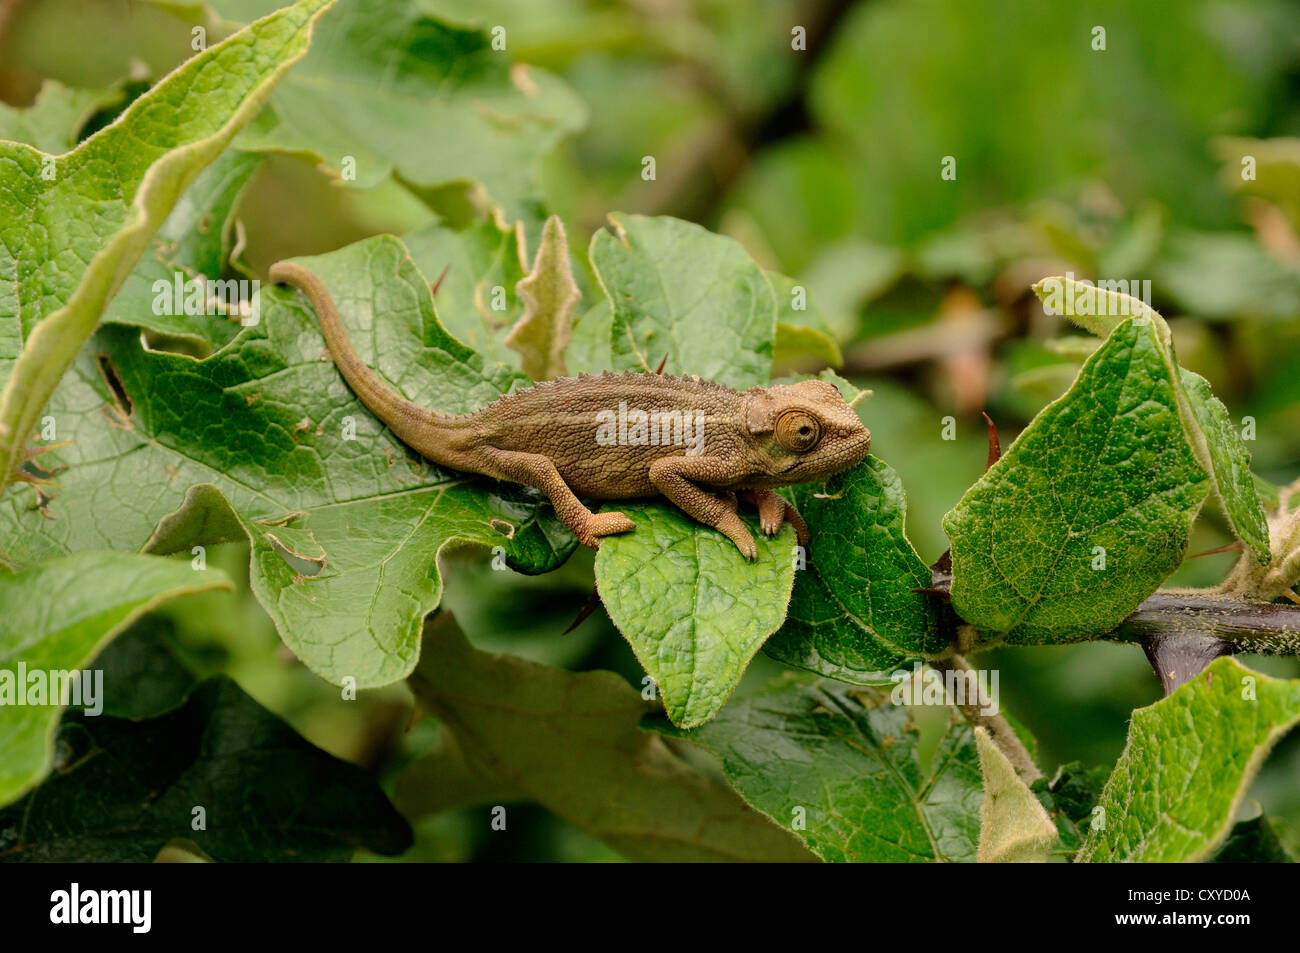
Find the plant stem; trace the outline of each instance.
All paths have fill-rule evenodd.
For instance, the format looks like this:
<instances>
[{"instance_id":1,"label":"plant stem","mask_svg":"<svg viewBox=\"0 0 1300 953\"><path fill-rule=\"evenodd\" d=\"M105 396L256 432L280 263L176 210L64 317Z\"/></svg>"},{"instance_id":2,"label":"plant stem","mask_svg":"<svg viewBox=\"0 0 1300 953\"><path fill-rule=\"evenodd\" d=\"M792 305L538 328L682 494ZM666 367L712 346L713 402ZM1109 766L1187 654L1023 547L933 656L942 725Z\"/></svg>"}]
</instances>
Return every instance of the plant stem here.
<instances>
[{"instance_id":1,"label":"plant stem","mask_svg":"<svg viewBox=\"0 0 1300 953\"><path fill-rule=\"evenodd\" d=\"M961 704L955 705L972 726L985 728L994 742L1005 755L1025 783L1029 784L1044 776L1006 718L1000 714L987 715L980 711L981 706L977 702L973 704ZM971 671L971 667L962 655L953 655L927 662L931 667L941 672L954 671L963 673Z\"/></svg>"},{"instance_id":2,"label":"plant stem","mask_svg":"<svg viewBox=\"0 0 1300 953\"><path fill-rule=\"evenodd\" d=\"M1245 600L1238 595L1199 589L1167 589L1158 591L1149 597L1114 630L1103 637L1110 641L1141 642L1157 636L1173 636L1193 634L1213 637L1232 644L1237 651L1261 654L1290 655L1300 654L1300 606Z\"/></svg>"}]
</instances>

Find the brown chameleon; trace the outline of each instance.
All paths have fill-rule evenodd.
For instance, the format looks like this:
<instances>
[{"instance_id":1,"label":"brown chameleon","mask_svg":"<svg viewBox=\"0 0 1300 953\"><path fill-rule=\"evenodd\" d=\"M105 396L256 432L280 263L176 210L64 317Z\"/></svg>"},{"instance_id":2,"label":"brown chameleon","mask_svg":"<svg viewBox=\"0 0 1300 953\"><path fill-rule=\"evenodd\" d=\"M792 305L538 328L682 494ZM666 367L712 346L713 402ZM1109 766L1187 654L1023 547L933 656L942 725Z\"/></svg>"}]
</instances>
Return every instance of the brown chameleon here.
<instances>
[{"instance_id":1,"label":"brown chameleon","mask_svg":"<svg viewBox=\"0 0 1300 953\"><path fill-rule=\"evenodd\" d=\"M636 372L584 375L543 382L507 395L469 414L453 415L431 411L406 399L365 365L348 338L331 297L321 281L303 266L281 261L270 269L271 280L301 288L315 309L331 356L357 397L401 440L435 464L535 487L548 495L559 518L588 546L598 547L600 537L634 530L634 523L621 512L592 512L578 499L613 500L663 496L700 522L724 533L748 560L757 557L757 544L738 514L734 491L757 506L763 532L773 536L788 519L803 546L808 544L807 525L794 507L772 488L822 480L859 464L869 452L870 434L833 384L819 380L752 388L744 394L705 379Z\"/></svg>"}]
</instances>

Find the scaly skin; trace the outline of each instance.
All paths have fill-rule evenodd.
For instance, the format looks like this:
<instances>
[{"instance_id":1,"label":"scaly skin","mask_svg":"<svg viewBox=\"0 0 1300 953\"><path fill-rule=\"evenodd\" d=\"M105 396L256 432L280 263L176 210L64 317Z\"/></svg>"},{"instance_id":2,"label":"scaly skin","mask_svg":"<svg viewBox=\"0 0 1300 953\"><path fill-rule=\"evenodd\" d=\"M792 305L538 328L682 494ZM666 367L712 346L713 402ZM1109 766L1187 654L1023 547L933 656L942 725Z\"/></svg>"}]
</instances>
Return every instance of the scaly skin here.
<instances>
[{"instance_id":1,"label":"scaly skin","mask_svg":"<svg viewBox=\"0 0 1300 953\"><path fill-rule=\"evenodd\" d=\"M860 463L870 450L870 434L833 385L817 380L738 391L698 378L632 372L586 375L543 382L510 394L470 414L450 415L431 411L407 400L363 363L348 338L330 295L316 276L299 265L281 261L269 271L272 281L294 285L305 293L317 313L333 361L360 400L404 442L425 457L444 466L532 486L548 494L558 515L586 546L598 547L600 537L632 530L635 525L621 512L592 513L578 498L609 500L664 496L697 520L726 534L748 560L758 555L754 539L737 514L736 493L757 506L763 531L772 536L787 519L795 528L801 544L808 545L808 528L794 507L772 490L776 487L823 480ZM699 415L698 440L690 428L668 433L665 444L639 443L634 411ZM617 440L620 403L627 406L625 440Z\"/></svg>"}]
</instances>

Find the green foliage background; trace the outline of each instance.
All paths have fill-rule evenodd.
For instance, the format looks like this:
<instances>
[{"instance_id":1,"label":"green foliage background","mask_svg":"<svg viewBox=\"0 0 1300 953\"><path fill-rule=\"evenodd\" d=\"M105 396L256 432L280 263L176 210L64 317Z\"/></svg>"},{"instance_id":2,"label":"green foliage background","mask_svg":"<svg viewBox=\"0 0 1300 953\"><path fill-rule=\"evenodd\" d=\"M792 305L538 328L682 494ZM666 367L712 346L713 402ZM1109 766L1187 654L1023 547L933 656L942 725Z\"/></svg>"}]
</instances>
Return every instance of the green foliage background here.
<instances>
[{"instance_id":1,"label":"green foliage background","mask_svg":"<svg viewBox=\"0 0 1300 953\"><path fill-rule=\"evenodd\" d=\"M1025 423L1069 386L1090 348L1055 343L1070 328L1044 315L1028 286L1049 273L1152 279L1154 307L1169 319L1182 365L1206 378L1237 419L1254 416L1253 471L1277 485L1300 473L1300 193L1256 196L1237 174L1245 140L1300 137L1300 10L1283 0L1188 0L1174 14L1162 0L1095 0L1070 6L1022 0L679 0L663 3L580 0L431 0L367 4L363 15L345 2L327 17L366 16L381 42L400 42L403 19L422 12L463 29L465 37L505 24L510 58L539 68L545 127L499 141L456 106L429 108L412 93L409 135L384 140L364 128L376 81L357 60L355 102L314 93L313 78L337 79L325 48L293 72L243 139L209 189L242 182L214 205L243 228L242 262L257 276L279 258L327 253L378 233L403 235L430 280L452 253L513 288L506 238L475 217L474 181L522 220L534 250L547 212L565 221L583 295L571 360L616 367L582 333L602 321L631 319L599 312L600 283L618 275L617 248L582 252L609 212L680 217L737 240L761 268L807 284L847 379L874 392L865 410L874 445L907 490L907 533L927 565L948 546L940 520L984 472L986 408L1007 446ZM394 796L406 768L440 743L437 716L408 729L411 693L400 683L347 701L289 654L250 589L248 544L231 543L208 552L236 586L165 603L137 623L203 675L225 675L314 744L372 774ZM0 111L0 134L62 153L190 55L191 27L201 22L216 36L277 6L253 1L193 5L43 0L0 8L0 101L26 107L50 79L68 87L45 128L24 129ZM995 650L978 664L1002 669L1002 702L1037 739L1040 764L1112 765L1120 755L1132 710L1157 700L1160 688L1137 647L1095 643ZM594 557L581 549L556 572L537 577L492 571L480 550L447 559L442 596L474 646L580 672L607 668L639 687L644 670L603 611L561 636L590 593ZM409 860L616 860L621 855L548 807L546 790L513 807L507 832L492 832L478 806L433 812L417 822ZM1300 736L1275 749L1250 791L1300 848ZM697 739L726 761L731 730L770 702L767 683L785 667L758 654L722 718ZM494 60L462 50L418 50L383 96L440 69L438 55L465 55L474 65L453 80L495 97ZM347 150L349 124L373 146L361 180L339 187L337 153ZM1171 582L1207 586L1227 574L1234 555L1187 560ZM1234 538L1221 512L1210 506L1194 528L1190 552L1214 548ZM826 362L776 340L773 375L817 372ZM921 760L948 744L973 766L970 741L922 723ZM449 331L484 353L501 352L489 330L443 317ZM475 289L452 282L438 292L439 313L462 314ZM1300 676L1295 659L1247 658L1248 664L1279 676ZM475 241L452 249L439 224L471 228ZM824 857L852 856L848 840L816 846ZM790 50L791 27L807 26L808 50ZM339 124L326 130L299 127L316 112ZM940 179L941 157L956 157L957 181ZM192 250L197 262L223 260L220 247ZM755 369L718 367L712 376L741 379ZM1092 50L1092 29L1106 27L1106 51ZM642 180L643 157L655 157L657 178ZM943 417L956 418L956 440L942 439ZM525 557L544 562L547 546L531 543ZM129 283L112 307L127 308Z\"/></svg>"}]
</instances>

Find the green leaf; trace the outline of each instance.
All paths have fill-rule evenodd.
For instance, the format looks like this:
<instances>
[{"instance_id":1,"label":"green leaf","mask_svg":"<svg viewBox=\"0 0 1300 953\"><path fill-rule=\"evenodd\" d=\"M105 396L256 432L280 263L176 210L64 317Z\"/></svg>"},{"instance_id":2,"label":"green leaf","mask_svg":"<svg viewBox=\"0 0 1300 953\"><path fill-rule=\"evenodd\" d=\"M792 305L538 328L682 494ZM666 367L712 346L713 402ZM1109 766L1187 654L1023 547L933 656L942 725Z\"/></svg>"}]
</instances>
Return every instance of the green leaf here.
<instances>
[{"instance_id":1,"label":"green leaf","mask_svg":"<svg viewBox=\"0 0 1300 953\"><path fill-rule=\"evenodd\" d=\"M1179 566L1186 548L1191 524L1206 495L1208 480L1184 437L1174 372L1151 319L1126 319L1084 365L1069 392L1042 410L1002 457L943 519L944 529L952 543L953 606L961 617L980 629L1019 643L1063 643L1110 631Z\"/></svg>"},{"instance_id":2,"label":"green leaf","mask_svg":"<svg viewBox=\"0 0 1300 953\"><path fill-rule=\"evenodd\" d=\"M270 116L239 139L239 148L308 154L354 188L370 188L391 175L420 191L456 183L481 182L493 203L504 208L508 222L519 218L533 192L537 164L559 141L585 124L585 108L564 83L543 71L512 64L482 30L465 28L426 13L419 0L346 0L323 22L311 54L272 98Z\"/></svg>"},{"instance_id":3,"label":"green leaf","mask_svg":"<svg viewBox=\"0 0 1300 953\"><path fill-rule=\"evenodd\" d=\"M654 707L612 672L571 673L512 656L487 654L473 649L447 612L432 619L421 663L409 681L418 701L432 711L455 738L452 746L415 765L399 784L398 799L415 813L463 803L501 803L498 799L535 801L635 861L754 860L794 861L813 859L799 843L745 805L735 793L678 760L660 738L637 727L642 717Z\"/></svg>"},{"instance_id":4,"label":"green leaf","mask_svg":"<svg viewBox=\"0 0 1300 953\"><path fill-rule=\"evenodd\" d=\"M130 692L112 692L104 700L104 713L110 717L142 720L157 717L179 707L199 684L199 678L178 656L174 643L175 622L161 614L150 614L138 620L114 639L95 661L96 669L102 670L106 685L131 685Z\"/></svg>"},{"instance_id":5,"label":"green leaf","mask_svg":"<svg viewBox=\"0 0 1300 953\"><path fill-rule=\"evenodd\" d=\"M573 328L567 358L571 373L598 373L610 369L613 364L610 336L613 318L612 310L607 300L602 300L581 316Z\"/></svg>"},{"instance_id":6,"label":"green leaf","mask_svg":"<svg viewBox=\"0 0 1300 953\"><path fill-rule=\"evenodd\" d=\"M202 684L181 708L147 722L70 713L59 730L61 771L24 800L0 812L0 861L149 862L173 838L191 842L213 860L233 862L345 861L361 846L389 856L403 852L411 843L411 830L367 773L312 746L276 716L264 709L224 676ZM206 829L194 829L195 808L203 808Z\"/></svg>"},{"instance_id":7,"label":"green leaf","mask_svg":"<svg viewBox=\"0 0 1300 953\"><path fill-rule=\"evenodd\" d=\"M790 496L809 525L812 540L805 569L796 572L793 596L784 626L764 647L766 654L781 661L829 677L857 684L879 683L890 672L918 658L941 651L946 645L931 598L911 590L931 586L931 573L904 533L905 501L902 484L894 470L871 455L864 463L824 484L793 486Z\"/></svg>"},{"instance_id":8,"label":"green leaf","mask_svg":"<svg viewBox=\"0 0 1300 953\"><path fill-rule=\"evenodd\" d=\"M773 287L777 306L778 320L774 350L777 358L788 358L800 355L810 355L838 368L843 362L842 354L828 322L811 291L802 283L779 273L768 271L767 276ZM799 309L795 307L797 300L804 306Z\"/></svg>"},{"instance_id":9,"label":"green leaf","mask_svg":"<svg viewBox=\"0 0 1300 953\"><path fill-rule=\"evenodd\" d=\"M1078 859L1082 861L1187 862L1208 859L1230 834L1236 811L1258 769L1277 740L1300 721L1300 679L1278 679L1252 671L1229 656L1217 660L1166 698L1133 712L1126 746L1100 797L1106 826L1091 830Z\"/></svg>"},{"instance_id":10,"label":"green leaf","mask_svg":"<svg viewBox=\"0 0 1300 953\"><path fill-rule=\"evenodd\" d=\"M281 76L307 51L313 24L330 0L301 0L298 4L260 21L189 60L130 106L118 120L65 155L51 158L26 145L0 142L0 275L7 276L0 297L0 379L7 379L0 403L0 490L12 479L43 407L143 251L150 237L197 174L216 157L259 108ZM29 240L34 231L44 235L42 242Z\"/></svg>"},{"instance_id":11,"label":"green leaf","mask_svg":"<svg viewBox=\"0 0 1300 953\"><path fill-rule=\"evenodd\" d=\"M769 382L777 321L776 299L767 276L735 240L711 233L697 225L672 218L610 214L611 230L598 231L591 241L590 260L613 311L611 338L614 369L655 371L667 356L666 373L698 376L739 389Z\"/></svg>"},{"instance_id":12,"label":"green leaf","mask_svg":"<svg viewBox=\"0 0 1300 953\"><path fill-rule=\"evenodd\" d=\"M66 467L46 508L52 520L16 492L0 502L0 548L19 564L85 548L149 549L164 553L245 535L252 542L250 586L290 648L319 676L338 684L351 675L362 688L404 679L418 656L421 620L442 598L438 555L456 540L501 547L512 566L529 573L551 570L565 559L577 543L536 492L444 470L419 459L367 412L328 359L315 317L303 299L285 289L263 288L260 324L243 329L232 344L204 360L144 349L132 329L105 326L50 405L71 447L53 452ZM527 378L486 360L450 337L436 320L428 285L396 238L377 237L302 263L325 281L364 360L415 402L455 414L484 405ZM124 407L104 376L111 372L130 407Z\"/></svg>"},{"instance_id":13,"label":"green leaf","mask_svg":"<svg viewBox=\"0 0 1300 953\"><path fill-rule=\"evenodd\" d=\"M1240 427L1231 420L1223 403L1213 395L1208 382L1197 374L1180 368L1180 381L1189 406L1199 428L1189 428L1189 436L1204 466L1207 459L1214 488L1235 536L1247 544L1261 565L1268 565L1271 558L1267 521L1250 467L1251 457L1242 439Z\"/></svg>"},{"instance_id":14,"label":"green leaf","mask_svg":"<svg viewBox=\"0 0 1300 953\"><path fill-rule=\"evenodd\" d=\"M977 727L974 732L984 784L984 798L980 814L981 820L977 857L980 863L1045 862L1058 837L1056 826L1038 799L1018 774L1008 758L991 739L986 729Z\"/></svg>"},{"instance_id":15,"label":"green leaf","mask_svg":"<svg viewBox=\"0 0 1300 953\"><path fill-rule=\"evenodd\" d=\"M1093 811L1110 771L1108 767L1095 766L1086 769L1080 761L1059 766L1055 777L1050 782L1044 777L1034 781L1030 788L1054 820L1059 837L1058 851L1072 856L1082 844L1084 833L1093 820Z\"/></svg>"},{"instance_id":16,"label":"green leaf","mask_svg":"<svg viewBox=\"0 0 1300 953\"><path fill-rule=\"evenodd\" d=\"M604 539L596 564L597 586L610 615L662 692L669 715L678 724L695 725L713 716L731 693L753 655L784 618L793 577L792 533L759 540L759 560L749 566L726 538L664 503L620 507L637 525L637 532ZM609 302L609 309L593 308L580 321L574 335L573 364L580 370L596 370L607 358L615 367L655 371L666 357L666 372L697 375L738 388L769 383L776 330L777 301L768 277L738 243L677 219L610 215L611 231L600 231L591 239L590 260ZM599 339L608 327L609 354Z\"/></svg>"},{"instance_id":17,"label":"green leaf","mask_svg":"<svg viewBox=\"0 0 1300 953\"><path fill-rule=\"evenodd\" d=\"M1139 300L1110 288L1058 277L1041 280L1033 288L1051 313L1063 313L1099 335L1106 336L1125 314L1151 319L1158 340L1171 368L1176 368L1180 416L1187 439L1206 473L1237 538L1248 544L1263 566L1271 561L1266 517L1250 469L1250 457L1238 429L1232 422L1223 404L1213 396L1208 381L1174 364L1172 335L1163 317Z\"/></svg>"},{"instance_id":18,"label":"green leaf","mask_svg":"<svg viewBox=\"0 0 1300 953\"><path fill-rule=\"evenodd\" d=\"M956 714L940 739L930 767L923 766L917 752L917 732L906 707L890 704L887 693L837 683L788 678L778 680L761 694L732 705L711 722L690 732L662 726L664 733L696 742L719 756L728 781L750 804L802 838L823 860L843 862L972 861L975 857L982 786L977 754L970 729Z\"/></svg>"},{"instance_id":19,"label":"green leaf","mask_svg":"<svg viewBox=\"0 0 1300 953\"><path fill-rule=\"evenodd\" d=\"M26 108L18 108L0 102L0 140L26 143L47 154L55 155L70 151L76 144L81 130L94 113L118 103L124 98L122 89L77 89L66 86L55 80L47 79L42 84L32 105Z\"/></svg>"},{"instance_id":20,"label":"green leaf","mask_svg":"<svg viewBox=\"0 0 1300 953\"><path fill-rule=\"evenodd\" d=\"M64 706L48 696L39 703L19 704L19 697L31 700L20 674L42 672L41 684L48 684L48 672L75 672L87 666L110 639L150 609L167 600L198 591L231 587L225 575L216 570L194 571L187 562L142 555L85 552L36 565L16 574L0 574L0 605L5 607L0 629L0 779L0 805L11 802L31 788L49 771L54 751L54 733ZM108 691L119 687L108 681Z\"/></svg>"},{"instance_id":21,"label":"green leaf","mask_svg":"<svg viewBox=\"0 0 1300 953\"><path fill-rule=\"evenodd\" d=\"M610 616L661 693L669 716L675 724L689 728L709 720L723 707L755 653L784 619L793 583L794 530L787 525L774 537L766 537L751 514L745 519L759 547L756 561L748 563L731 540L667 504L635 504L618 506L636 525L635 532L603 538L595 563L596 587Z\"/></svg>"},{"instance_id":22,"label":"green leaf","mask_svg":"<svg viewBox=\"0 0 1300 953\"><path fill-rule=\"evenodd\" d=\"M516 284L518 295L525 306L524 312L505 340L506 345L520 353L522 369L535 381L567 376L565 354L569 341L572 313L580 294L573 277L564 227L558 216L551 216L545 223L540 245L530 273Z\"/></svg>"}]
</instances>

